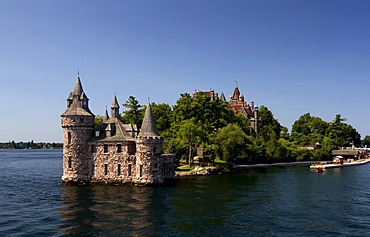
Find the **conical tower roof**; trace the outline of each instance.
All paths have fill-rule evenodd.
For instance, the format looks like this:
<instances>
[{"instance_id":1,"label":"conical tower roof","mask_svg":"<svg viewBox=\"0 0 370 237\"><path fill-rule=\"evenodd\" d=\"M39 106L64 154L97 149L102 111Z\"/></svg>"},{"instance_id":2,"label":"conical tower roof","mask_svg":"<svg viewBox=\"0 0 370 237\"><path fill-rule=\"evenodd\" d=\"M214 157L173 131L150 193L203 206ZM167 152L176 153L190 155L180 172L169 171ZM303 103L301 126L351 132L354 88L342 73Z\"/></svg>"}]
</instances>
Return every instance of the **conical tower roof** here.
<instances>
[{"instance_id":1,"label":"conical tower roof","mask_svg":"<svg viewBox=\"0 0 370 237\"><path fill-rule=\"evenodd\" d=\"M238 90L238 86L237 84L234 90L234 92L232 98L235 99L239 99L240 93L239 88Z\"/></svg>"},{"instance_id":2,"label":"conical tower roof","mask_svg":"<svg viewBox=\"0 0 370 237\"><path fill-rule=\"evenodd\" d=\"M112 102L111 108L120 108L119 103L118 105L118 101L116 95L115 95Z\"/></svg>"},{"instance_id":3,"label":"conical tower roof","mask_svg":"<svg viewBox=\"0 0 370 237\"><path fill-rule=\"evenodd\" d=\"M108 120L109 118L109 117L107 109L105 111L104 120Z\"/></svg>"},{"instance_id":4,"label":"conical tower roof","mask_svg":"<svg viewBox=\"0 0 370 237\"><path fill-rule=\"evenodd\" d=\"M93 114L88 107L88 98L84 92L83 90L81 81L79 76L78 76L72 92L70 93L68 98L67 99L68 104L67 107L66 111L61 116L74 115L95 116Z\"/></svg>"},{"instance_id":5,"label":"conical tower roof","mask_svg":"<svg viewBox=\"0 0 370 237\"><path fill-rule=\"evenodd\" d=\"M159 134L157 130L156 125L152 111L150 102L146 108L146 109L140 132L139 131L138 137L159 137Z\"/></svg>"},{"instance_id":6,"label":"conical tower roof","mask_svg":"<svg viewBox=\"0 0 370 237\"><path fill-rule=\"evenodd\" d=\"M223 91L220 97L220 100L223 101L227 102L226 101L226 99L224 94Z\"/></svg>"},{"instance_id":7,"label":"conical tower roof","mask_svg":"<svg viewBox=\"0 0 370 237\"><path fill-rule=\"evenodd\" d=\"M73 91L72 92L73 97L75 95L81 96L80 95L82 94L83 90L82 85L80 79L80 77L77 78Z\"/></svg>"}]
</instances>

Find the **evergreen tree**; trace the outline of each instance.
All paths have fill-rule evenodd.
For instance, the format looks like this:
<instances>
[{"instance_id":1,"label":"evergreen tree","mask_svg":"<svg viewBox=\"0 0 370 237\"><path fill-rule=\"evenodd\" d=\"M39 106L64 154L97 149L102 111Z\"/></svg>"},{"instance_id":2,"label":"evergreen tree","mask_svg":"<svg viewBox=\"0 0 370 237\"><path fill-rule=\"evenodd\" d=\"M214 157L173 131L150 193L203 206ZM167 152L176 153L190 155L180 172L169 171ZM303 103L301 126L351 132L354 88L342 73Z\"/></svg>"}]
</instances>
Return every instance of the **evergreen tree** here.
<instances>
[{"instance_id":1,"label":"evergreen tree","mask_svg":"<svg viewBox=\"0 0 370 237\"><path fill-rule=\"evenodd\" d=\"M139 103L134 96L129 96L128 100L122 105L128 109L123 112L122 120L126 123L129 123L138 127L136 128L140 128L143 118L144 114L144 110L145 111Z\"/></svg>"}]
</instances>

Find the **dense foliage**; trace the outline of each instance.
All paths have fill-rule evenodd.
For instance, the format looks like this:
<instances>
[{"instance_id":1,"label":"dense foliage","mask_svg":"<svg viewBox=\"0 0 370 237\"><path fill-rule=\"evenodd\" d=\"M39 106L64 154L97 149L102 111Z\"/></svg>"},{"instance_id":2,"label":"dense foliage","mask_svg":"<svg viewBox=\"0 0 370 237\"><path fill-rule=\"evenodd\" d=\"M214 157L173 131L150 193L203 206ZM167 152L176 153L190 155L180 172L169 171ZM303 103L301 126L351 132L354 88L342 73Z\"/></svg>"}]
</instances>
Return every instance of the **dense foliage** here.
<instances>
[{"instance_id":1,"label":"dense foliage","mask_svg":"<svg viewBox=\"0 0 370 237\"><path fill-rule=\"evenodd\" d=\"M307 113L298 118L292 126L291 134L288 133L288 129L282 126L267 107L261 106L259 110L260 126L260 133L256 135L250 130L250 122L245 116L235 113L229 109L226 103L220 100L213 100L204 94L200 93L194 99L187 93L181 94L173 108L166 103L159 104L151 103L159 134L165 138L164 150L171 153L175 153L179 159L191 164L194 156L199 155L206 161L223 160L230 166L237 164L246 164L317 160L325 160L329 158L331 150L361 144L360 135L351 125L345 123L346 119L340 115L336 115L332 122L327 122L318 117L314 117ZM135 97L131 96L125 104L128 110L124 111L122 117L127 122L138 124L143 118L145 106L140 106ZM366 136L362 143L370 146L370 136Z\"/></svg>"}]
</instances>

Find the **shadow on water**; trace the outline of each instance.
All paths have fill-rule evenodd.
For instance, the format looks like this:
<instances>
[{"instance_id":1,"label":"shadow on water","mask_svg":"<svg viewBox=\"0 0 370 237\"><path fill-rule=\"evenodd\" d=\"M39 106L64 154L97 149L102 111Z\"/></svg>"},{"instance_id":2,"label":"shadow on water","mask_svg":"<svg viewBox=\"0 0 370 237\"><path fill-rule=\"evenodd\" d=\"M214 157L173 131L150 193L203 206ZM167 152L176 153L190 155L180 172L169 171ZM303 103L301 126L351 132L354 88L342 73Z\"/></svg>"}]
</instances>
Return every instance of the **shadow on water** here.
<instances>
[{"instance_id":1,"label":"shadow on water","mask_svg":"<svg viewBox=\"0 0 370 237\"><path fill-rule=\"evenodd\" d=\"M118 236L149 235L155 233L156 223L166 210L166 207L158 192L158 188L148 187L139 187L128 185L120 186L98 185L92 186L63 186L62 200L65 206L60 213L61 216L66 222L58 229L64 232L66 236Z\"/></svg>"},{"instance_id":2,"label":"shadow on water","mask_svg":"<svg viewBox=\"0 0 370 237\"><path fill-rule=\"evenodd\" d=\"M139 187L131 185L114 186L108 185L76 186L64 186L61 198L64 205L59 214L65 222L57 230L62 232L67 236L161 236L165 235L174 236L198 236L204 234L214 234L218 236L217 232L222 225L228 228L226 224L228 220L238 208L239 205L245 205L247 201L240 190L249 190L248 186L253 186L256 176L247 179L241 180L234 176L226 177L202 177L192 180L179 181L175 187Z\"/></svg>"},{"instance_id":3,"label":"shadow on water","mask_svg":"<svg viewBox=\"0 0 370 237\"><path fill-rule=\"evenodd\" d=\"M329 170L320 174L313 173L306 167L280 167L257 169L238 174L207 177L199 177L179 180L175 187L139 187L131 185L115 186L103 185L81 186L63 186L61 198L63 205L60 215L64 222L57 229L63 232L65 236L250 236L256 235L263 236L294 236L302 234L307 236L345 236L349 234L356 236L365 236L369 234L370 224L367 217L370 212L367 202L370 198L369 184L370 171L369 167L364 166L338 170Z\"/></svg>"}]
</instances>

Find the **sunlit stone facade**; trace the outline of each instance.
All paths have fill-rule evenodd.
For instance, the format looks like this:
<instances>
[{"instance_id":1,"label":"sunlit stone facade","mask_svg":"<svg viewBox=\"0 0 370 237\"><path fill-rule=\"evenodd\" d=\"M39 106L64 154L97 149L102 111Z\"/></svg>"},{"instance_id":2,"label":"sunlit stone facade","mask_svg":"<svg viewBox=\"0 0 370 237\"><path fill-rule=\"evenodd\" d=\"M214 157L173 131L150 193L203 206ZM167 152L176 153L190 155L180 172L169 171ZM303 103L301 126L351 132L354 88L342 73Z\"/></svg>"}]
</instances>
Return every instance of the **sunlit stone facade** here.
<instances>
[{"instance_id":1,"label":"sunlit stone facade","mask_svg":"<svg viewBox=\"0 0 370 237\"><path fill-rule=\"evenodd\" d=\"M63 169L62 182L82 184L91 183L124 183L147 184L160 184L174 179L174 164L175 156L171 154L162 154L162 150L163 138L159 136L155 123L150 104L148 104L140 131L134 126L122 122L119 117L119 105L115 95L111 107L111 117L106 113L102 124L94 125L94 114L89 110L88 101L89 100L83 90L80 78L78 77L74 88L67 100L67 109L61 116L61 122L63 130Z\"/></svg>"}]
</instances>

